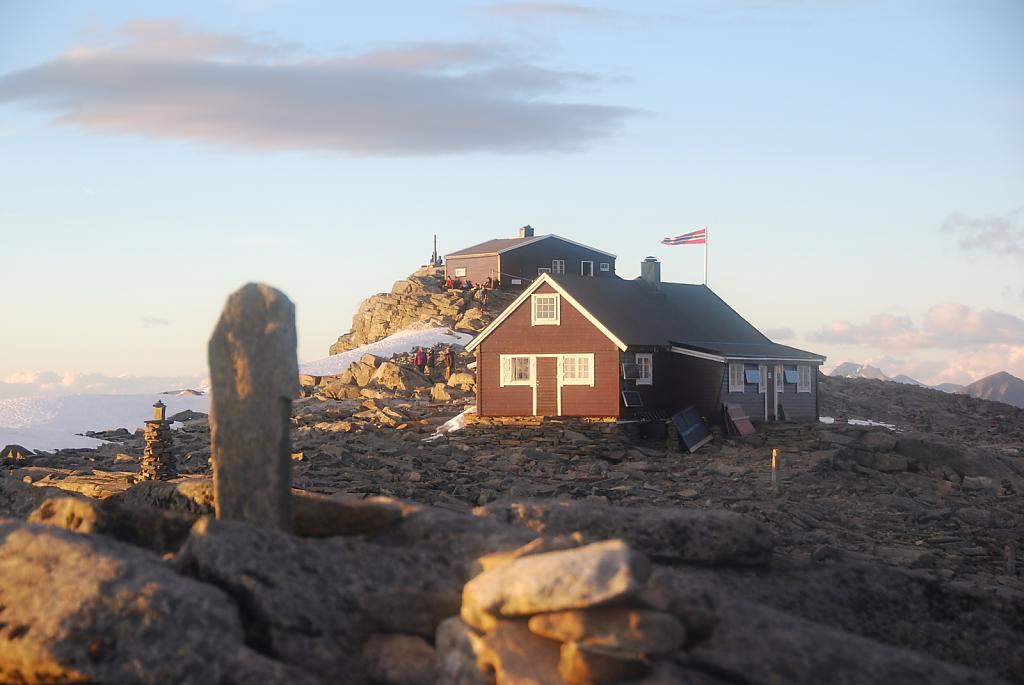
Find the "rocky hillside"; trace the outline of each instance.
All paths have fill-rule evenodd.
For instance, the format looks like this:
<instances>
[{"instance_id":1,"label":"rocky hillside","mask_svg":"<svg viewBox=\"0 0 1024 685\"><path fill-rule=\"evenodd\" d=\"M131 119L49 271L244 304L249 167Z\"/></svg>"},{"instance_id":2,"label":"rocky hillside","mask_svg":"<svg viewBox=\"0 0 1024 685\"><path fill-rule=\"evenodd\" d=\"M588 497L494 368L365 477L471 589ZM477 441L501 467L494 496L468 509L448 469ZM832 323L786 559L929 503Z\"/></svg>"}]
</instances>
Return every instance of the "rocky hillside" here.
<instances>
[{"instance_id":1,"label":"rocky hillside","mask_svg":"<svg viewBox=\"0 0 1024 685\"><path fill-rule=\"evenodd\" d=\"M836 423L778 424L743 439L721 436L691 455L670 441L638 442L612 424L552 420L511 426L480 420L453 434L431 436L464 402L434 397L434 386L410 381L407 357L364 359L352 373L358 399L307 398L296 402L292 419L295 536L212 519L208 424L199 417L175 432L173 450L183 477L171 482L137 482L142 433L113 432L103 449L7 456L0 469L0 558L0 599L7 628L0 626L0 683L31 667L39 682L221 682L487 685L512 682L740 685L787 683L998 683L1024 680L1024 586L1007 550L1021 559L1024 512L1024 412L1002 404L878 381L822 378L823 403ZM899 423L899 431L848 424L855 417ZM779 478L770 477L770 448L781 450Z\"/></svg>"},{"instance_id":2,"label":"rocky hillside","mask_svg":"<svg viewBox=\"0 0 1024 685\"><path fill-rule=\"evenodd\" d=\"M469 333L475 333L481 330L514 299L514 294L497 290L488 291L486 304L483 289L479 288L469 291L449 290L444 287L443 268L425 267L393 285L390 293L376 294L364 300L353 318L351 330L339 338L329 349L329 354L338 354L382 339L401 330L442 326Z\"/></svg>"},{"instance_id":3,"label":"rocky hillside","mask_svg":"<svg viewBox=\"0 0 1024 685\"><path fill-rule=\"evenodd\" d=\"M1018 407L1024 408L1024 381L1006 372L1000 372L981 379L962 388L958 392L970 396L1004 403Z\"/></svg>"}]
</instances>

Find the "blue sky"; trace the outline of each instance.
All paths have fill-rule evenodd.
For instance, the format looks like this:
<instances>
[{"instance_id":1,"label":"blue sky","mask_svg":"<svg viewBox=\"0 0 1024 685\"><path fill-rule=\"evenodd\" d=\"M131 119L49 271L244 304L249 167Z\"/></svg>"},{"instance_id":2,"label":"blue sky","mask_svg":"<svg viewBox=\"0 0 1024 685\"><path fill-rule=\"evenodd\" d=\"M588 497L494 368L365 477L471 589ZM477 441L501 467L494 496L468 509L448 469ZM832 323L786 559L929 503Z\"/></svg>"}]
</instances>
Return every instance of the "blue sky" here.
<instances>
[{"instance_id":1,"label":"blue sky","mask_svg":"<svg viewBox=\"0 0 1024 685\"><path fill-rule=\"evenodd\" d=\"M428 258L434 232L442 253L513 232L524 223L617 253L619 274L632 278L648 253L662 258L665 279L696 283L701 277L701 248L659 246L660 238L707 225L710 232L710 285L739 311L780 341L829 355L830 362L867 361L932 382L969 380L1000 370L1024 374L1024 3L991 1L749 0L655 3L338 3L239 0L219 3L0 3L0 252L5 273L0 383L12 387L42 374L173 376L204 373L206 341L227 294L246 281L261 280L283 289L297 304L301 360L323 357L364 296L385 290Z\"/></svg>"}]
</instances>

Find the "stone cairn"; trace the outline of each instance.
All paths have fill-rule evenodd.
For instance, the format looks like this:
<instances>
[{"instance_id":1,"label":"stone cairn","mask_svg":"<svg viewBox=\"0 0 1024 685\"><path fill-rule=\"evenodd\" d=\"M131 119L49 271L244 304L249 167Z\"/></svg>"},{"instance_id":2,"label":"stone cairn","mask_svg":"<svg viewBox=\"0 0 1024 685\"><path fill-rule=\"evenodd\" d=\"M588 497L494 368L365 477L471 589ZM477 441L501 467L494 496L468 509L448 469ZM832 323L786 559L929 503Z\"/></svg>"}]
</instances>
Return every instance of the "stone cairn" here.
<instances>
[{"instance_id":1,"label":"stone cairn","mask_svg":"<svg viewBox=\"0 0 1024 685\"><path fill-rule=\"evenodd\" d=\"M144 437L145 445L140 472L142 479L149 480L170 480L178 476L175 459L171 452L173 440L169 422L165 418L166 406L159 400L154 406L154 419L146 421Z\"/></svg>"}]
</instances>

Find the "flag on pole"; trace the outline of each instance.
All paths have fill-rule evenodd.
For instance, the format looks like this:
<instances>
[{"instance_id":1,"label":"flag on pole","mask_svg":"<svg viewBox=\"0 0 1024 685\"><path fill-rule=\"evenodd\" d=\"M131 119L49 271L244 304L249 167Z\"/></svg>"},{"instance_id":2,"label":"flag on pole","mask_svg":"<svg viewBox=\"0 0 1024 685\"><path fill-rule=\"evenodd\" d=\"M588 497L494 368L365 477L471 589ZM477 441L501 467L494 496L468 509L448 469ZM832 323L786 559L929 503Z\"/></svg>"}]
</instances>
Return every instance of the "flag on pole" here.
<instances>
[{"instance_id":1,"label":"flag on pole","mask_svg":"<svg viewBox=\"0 0 1024 685\"><path fill-rule=\"evenodd\" d=\"M671 246L697 244L706 244L706 227L699 230L677 236L664 238L660 243Z\"/></svg>"}]
</instances>

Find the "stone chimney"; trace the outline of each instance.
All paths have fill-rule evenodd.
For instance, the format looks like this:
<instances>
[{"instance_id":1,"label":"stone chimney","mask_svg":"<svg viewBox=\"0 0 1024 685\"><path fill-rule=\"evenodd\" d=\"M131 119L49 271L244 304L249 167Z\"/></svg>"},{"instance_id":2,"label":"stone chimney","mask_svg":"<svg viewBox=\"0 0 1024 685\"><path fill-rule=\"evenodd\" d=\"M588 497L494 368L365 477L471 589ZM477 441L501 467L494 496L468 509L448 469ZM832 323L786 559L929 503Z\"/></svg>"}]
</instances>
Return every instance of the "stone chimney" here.
<instances>
[{"instance_id":1,"label":"stone chimney","mask_svg":"<svg viewBox=\"0 0 1024 685\"><path fill-rule=\"evenodd\" d=\"M655 290L659 289L661 281L660 276L660 263L654 256L648 256L641 262L641 279Z\"/></svg>"},{"instance_id":2,"label":"stone chimney","mask_svg":"<svg viewBox=\"0 0 1024 685\"><path fill-rule=\"evenodd\" d=\"M529 225L525 225L519 229L519 238L523 238L534 237L534 231L533 227Z\"/></svg>"}]
</instances>

